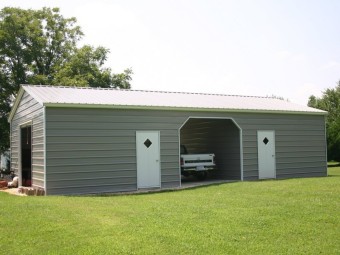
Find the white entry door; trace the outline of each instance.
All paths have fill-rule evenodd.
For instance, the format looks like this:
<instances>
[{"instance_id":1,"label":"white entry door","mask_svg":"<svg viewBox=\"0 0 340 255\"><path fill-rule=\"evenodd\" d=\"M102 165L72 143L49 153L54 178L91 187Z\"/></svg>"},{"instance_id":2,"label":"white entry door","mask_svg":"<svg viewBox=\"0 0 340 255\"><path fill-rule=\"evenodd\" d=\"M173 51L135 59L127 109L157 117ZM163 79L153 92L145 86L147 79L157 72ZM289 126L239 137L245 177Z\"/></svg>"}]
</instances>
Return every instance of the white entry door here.
<instances>
[{"instance_id":1,"label":"white entry door","mask_svg":"<svg viewBox=\"0 0 340 255\"><path fill-rule=\"evenodd\" d=\"M277 178L276 177L276 170L275 149L275 135L274 131L258 131L257 136L258 134L258 159L259 175L259 179Z\"/></svg>"},{"instance_id":2,"label":"white entry door","mask_svg":"<svg viewBox=\"0 0 340 255\"><path fill-rule=\"evenodd\" d=\"M160 187L160 155L159 132L157 131L136 131L136 139L137 161L137 187L141 188Z\"/></svg>"}]
</instances>

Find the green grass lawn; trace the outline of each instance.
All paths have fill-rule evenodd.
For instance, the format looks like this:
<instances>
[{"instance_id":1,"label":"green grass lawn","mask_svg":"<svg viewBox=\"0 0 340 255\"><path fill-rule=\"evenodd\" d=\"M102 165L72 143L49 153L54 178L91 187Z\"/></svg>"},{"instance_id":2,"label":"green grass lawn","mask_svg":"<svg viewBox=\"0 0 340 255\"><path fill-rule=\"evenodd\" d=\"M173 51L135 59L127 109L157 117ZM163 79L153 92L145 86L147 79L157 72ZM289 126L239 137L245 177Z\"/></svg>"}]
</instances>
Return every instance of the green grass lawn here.
<instances>
[{"instance_id":1,"label":"green grass lawn","mask_svg":"<svg viewBox=\"0 0 340 255\"><path fill-rule=\"evenodd\" d=\"M180 191L138 195L112 196L72 197L53 196L47 197L19 197L0 192L0 254L7 254L340 254L340 167L329 167L329 177L231 183Z\"/></svg>"}]
</instances>

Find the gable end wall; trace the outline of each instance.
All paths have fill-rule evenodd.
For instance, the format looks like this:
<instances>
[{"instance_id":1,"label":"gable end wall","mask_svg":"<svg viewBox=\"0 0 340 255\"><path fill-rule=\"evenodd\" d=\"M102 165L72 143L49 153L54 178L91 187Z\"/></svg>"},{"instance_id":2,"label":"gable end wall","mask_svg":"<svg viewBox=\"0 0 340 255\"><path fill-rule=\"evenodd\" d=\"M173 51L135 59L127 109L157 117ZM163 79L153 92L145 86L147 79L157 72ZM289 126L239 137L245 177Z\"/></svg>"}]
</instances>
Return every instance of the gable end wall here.
<instances>
[{"instance_id":1,"label":"gable end wall","mask_svg":"<svg viewBox=\"0 0 340 255\"><path fill-rule=\"evenodd\" d=\"M20 134L20 126L23 124L32 121L32 186L44 188L45 183L44 182L45 175L44 172L44 125L43 106L38 103L35 99L31 97L28 93L24 92L16 111L11 122L11 170L15 172L18 176L19 172L19 160Z\"/></svg>"}]
</instances>

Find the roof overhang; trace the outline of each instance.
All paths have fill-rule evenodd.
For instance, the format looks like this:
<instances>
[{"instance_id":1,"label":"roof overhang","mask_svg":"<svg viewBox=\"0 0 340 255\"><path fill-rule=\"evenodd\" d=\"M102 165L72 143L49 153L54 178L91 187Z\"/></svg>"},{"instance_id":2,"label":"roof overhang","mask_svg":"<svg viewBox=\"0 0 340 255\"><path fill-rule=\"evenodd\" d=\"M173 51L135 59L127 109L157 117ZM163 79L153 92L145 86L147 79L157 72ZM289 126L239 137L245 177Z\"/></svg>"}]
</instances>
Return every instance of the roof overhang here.
<instances>
[{"instance_id":1,"label":"roof overhang","mask_svg":"<svg viewBox=\"0 0 340 255\"><path fill-rule=\"evenodd\" d=\"M8 122L11 122L18 107L22 97L25 91L23 87L21 86L19 90L16 98L13 105L8 118Z\"/></svg>"},{"instance_id":2,"label":"roof overhang","mask_svg":"<svg viewBox=\"0 0 340 255\"><path fill-rule=\"evenodd\" d=\"M51 102L43 102L38 99L38 97L30 92L27 92L41 105L45 107L64 108L74 108L111 109L134 110L151 110L174 111L184 111L217 112L242 113L254 113L277 114L305 115L313 115L326 116L328 113L325 111L297 111L282 110L254 109L248 109L226 108L217 108L183 107L166 106L130 105L104 104L89 104L69 103L57 102L59 103ZM22 98L26 90L24 86L21 86L18 92L18 94L15 100L8 118L8 122L11 122L16 112Z\"/></svg>"},{"instance_id":3,"label":"roof overhang","mask_svg":"<svg viewBox=\"0 0 340 255\"><path fill-rule=\"evenodd\" d=\"M189 111L212 112L222 112L245 113L258 113L285 114L302 115L300 114L307 115L327 115L327 112L318 112L296 111L291 111L269 110L265 110L243 109L236 109L214 108L201 108L181 107L177 107L155 106L121 105L106 105L98 104L100 105L92 104L80 104L58 103L44 103L43 105L47 107L60 108L78 108L107 109L111 109L134 110L151 110L174 111Z\"/></svg>"}]
</instances>

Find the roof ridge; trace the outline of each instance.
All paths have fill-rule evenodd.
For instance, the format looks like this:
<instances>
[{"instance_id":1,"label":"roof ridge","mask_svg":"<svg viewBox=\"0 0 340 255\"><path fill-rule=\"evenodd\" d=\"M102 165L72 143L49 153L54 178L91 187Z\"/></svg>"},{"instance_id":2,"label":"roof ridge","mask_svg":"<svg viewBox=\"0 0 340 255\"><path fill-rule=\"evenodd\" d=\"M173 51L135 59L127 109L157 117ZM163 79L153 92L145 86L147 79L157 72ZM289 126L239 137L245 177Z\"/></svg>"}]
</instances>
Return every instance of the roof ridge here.
<instances>
[{"instance_id":1,"label":"roof ridge","mask_svg":"<svg viewBox=\"0 0 340 255\"><path fill-rule=\"evenodd\" d=\"M177 91L171 91L151 90L140 90L128 89L112 88L92 87L67 86L57 85L38 85L26 84L22 84L23 87L41 87L62 88L82 89L95 90L109 90L113 91L114 90L118 91L139 92L154 93L175 94L198 95L206 95L217 96L234 97L253 98L272 99L283 100L273 97L275 96L258 96L242 95L215 93L194 92L189 92L181 91L183 92Z\"/></svg>"}]
</instances>

